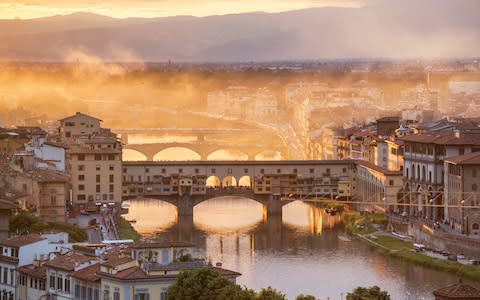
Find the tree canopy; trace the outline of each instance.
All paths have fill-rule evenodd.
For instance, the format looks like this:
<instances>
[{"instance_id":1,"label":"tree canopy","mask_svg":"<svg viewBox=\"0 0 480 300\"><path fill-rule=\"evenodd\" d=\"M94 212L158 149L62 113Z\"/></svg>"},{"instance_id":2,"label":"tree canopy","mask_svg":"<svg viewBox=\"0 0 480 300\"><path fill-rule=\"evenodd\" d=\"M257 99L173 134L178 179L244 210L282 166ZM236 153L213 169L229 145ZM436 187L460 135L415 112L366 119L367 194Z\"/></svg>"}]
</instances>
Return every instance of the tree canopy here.
<instances>
[{"instance_id":1,"label":"tree canopy","mask_svg":"<svg viewBox=\"0 0 480 300\"><path fill-rule=\"evenodd\" d=\"M168 291L168 300L196 299L197 300L255 300L255 293L251 290L243 288L229 280L223 277L217 272L211 269L203 268L202 269L190 270L182 272L178 275L176 283L171 286Z\"/></svg>"},{"instance_id":2,"label":"tree canopy","mask_svg":"<svg viewBox=\"0 0 480 300\"><path fill-rule=\"evenodd\" d=\"M267 287L269 288L264 288L259 292L257 296L257 300L287 300L286 295L281 292L276 290L271 287Z\"/></svg>"},{"instance_id":3,"label":"tree canopy","mask_svg":"<svg viewBox=\"0 0 480 300\"><path fill-rule=\"evenodd\" d=\"M359 287L355 288L352 292L348 293L346 297L346 300L391 300L390 296L387 291L382 291L377 285L370 287L371 288Z\"/></svg>"}]
</instances>

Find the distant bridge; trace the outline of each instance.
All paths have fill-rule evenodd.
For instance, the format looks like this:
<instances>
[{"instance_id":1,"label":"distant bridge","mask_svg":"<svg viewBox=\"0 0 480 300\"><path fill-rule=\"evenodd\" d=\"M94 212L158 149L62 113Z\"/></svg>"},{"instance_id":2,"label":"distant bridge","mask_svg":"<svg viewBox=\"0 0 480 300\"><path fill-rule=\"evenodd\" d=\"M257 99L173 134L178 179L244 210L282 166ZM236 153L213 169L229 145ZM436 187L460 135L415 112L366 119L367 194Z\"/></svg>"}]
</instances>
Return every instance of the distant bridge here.
<instances>
[{"instance_id":1,"label":"distant bridge","mask_svg":"<svg viewBox=\"0 0 480 300\"><path fill-rule=\"evenodd\" d=\"M171 148L185 148L191 150L199 155L201 160L207 160L209 155L219 150L236 151L246 154L248 160L254 160L257 155L267 151L271 151L280 154L282 158L287 158L288 154L285 147L281 147L270 144L237 144L233 145L225 143L205 142L197 141L199 142L170 142L162 143L140 144L128 144L123 146L123 150L133 150L145 155L147 161L154 161L154 156L163 150Z\"/></svg>"}]
</instances>

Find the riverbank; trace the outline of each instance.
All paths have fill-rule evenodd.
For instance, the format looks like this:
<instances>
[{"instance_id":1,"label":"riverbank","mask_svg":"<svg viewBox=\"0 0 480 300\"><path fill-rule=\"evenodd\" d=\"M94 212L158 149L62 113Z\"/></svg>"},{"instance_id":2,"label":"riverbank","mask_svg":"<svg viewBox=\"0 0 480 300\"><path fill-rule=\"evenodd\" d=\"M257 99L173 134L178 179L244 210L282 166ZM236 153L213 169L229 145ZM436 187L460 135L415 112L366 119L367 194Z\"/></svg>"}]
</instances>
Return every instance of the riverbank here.
<instances>
[{"instance_id":1,"label":"riverbank","mask_svg":"<svg viewBox=\"0 0 480 300\"><path fill-rule=\"evenodd\" d=\"M459 276L463 276L475 280L480 280L480 266L462 264L457 262L435 258L426 255L421 252L417 252L413 250L413 242L404 240L390 235L384 235L387 233L382 233L378 235L366 234L368 235L356 234L360 239L367 242L378 250L384 253L418 265L429 267L442 271L453 273Z\"/></svg>"},{"instance_id":2,"label":"riverbank","mask_svg":"<svg viewBox=\"0 0 480 300\"><path fill-rule=\"evenodd\" d=\"M126 239L130 239L135 241L140 240L141 236L128 221L124 218L120 216L120 217L116 218L117 229L118 233L119 239L125 240Z\"/></svg>"}]
</instances>

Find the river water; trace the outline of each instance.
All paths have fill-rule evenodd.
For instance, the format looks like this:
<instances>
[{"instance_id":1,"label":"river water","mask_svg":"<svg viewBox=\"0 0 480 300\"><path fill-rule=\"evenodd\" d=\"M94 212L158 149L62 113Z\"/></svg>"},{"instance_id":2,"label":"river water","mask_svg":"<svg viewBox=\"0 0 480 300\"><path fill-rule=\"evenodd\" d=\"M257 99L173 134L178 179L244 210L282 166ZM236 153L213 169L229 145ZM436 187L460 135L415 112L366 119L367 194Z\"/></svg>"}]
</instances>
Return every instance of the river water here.
<instances>
[{"instance_id":1,"label":"river water","mask_svg":"<svg viewBox=\"0 0 480 300\"><path fill-rule=\"evenodd\" d=\"M393 299L433 299L432 290L458 282L459 278L454 275L415 265L378 253L362 242L357 240L347 241L343 238L345 233L339 216L330 216L320 209L298 201L287 205L283 209L283 216L267 218L261 204L249 199L236 197L224 197L209 200L196 206L193 218L183 217L179 220L174 206L160 200L146 199L129 201L130 209L126 219L136 219L135 228L146 237L162 240L190 240L198 246L197 256L205 257L214 263L221 262L225 268L243 273L236 282L256 290L269 286L281 290L291 299L301 293L314 295L321 299L345 299L345 294L358 286L367 286L378 285L389 292Z\"/></svg>"}]
</instances>

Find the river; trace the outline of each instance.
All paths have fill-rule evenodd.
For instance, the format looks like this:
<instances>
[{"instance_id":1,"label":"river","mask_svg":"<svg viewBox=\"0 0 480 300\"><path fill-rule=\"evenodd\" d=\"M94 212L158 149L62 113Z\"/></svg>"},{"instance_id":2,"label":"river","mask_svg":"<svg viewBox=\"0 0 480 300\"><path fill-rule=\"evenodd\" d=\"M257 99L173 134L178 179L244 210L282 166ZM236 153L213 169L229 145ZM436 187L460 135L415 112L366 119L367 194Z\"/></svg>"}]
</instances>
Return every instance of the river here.
<instances>
[{"instance_id":1,"label":"river","mask_svg":"<svg viewBox=\"0 0 480 300\"><path fill-rule=\"evenodd\" d=\"M359 240L343 241L340 237L345 235L339 216L330 216L320 209L298 201L287 205L283 209L283 216L266 218L262 205L250 199L235 197L225 197L208 200L195 207L193 218L183 217L178 220L175 207L160 200L146 199L129 201L130 209L126 219L136 219L135 228L146 237L162 240L192 240L198 248L196 256L205 257L214 263L221 262L225 268L237 271L243 274L237 280L238 284L257 290L269 286L285 292L290 300L301 293L314 295L321 299L345 299L345 294L358 286L367 286L378 285L389 292L393 299L433 299L432 290L458 282L458 278L454 275L415 265L376 252Z\"/></svg>"}]
</instances>

